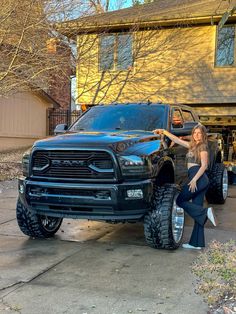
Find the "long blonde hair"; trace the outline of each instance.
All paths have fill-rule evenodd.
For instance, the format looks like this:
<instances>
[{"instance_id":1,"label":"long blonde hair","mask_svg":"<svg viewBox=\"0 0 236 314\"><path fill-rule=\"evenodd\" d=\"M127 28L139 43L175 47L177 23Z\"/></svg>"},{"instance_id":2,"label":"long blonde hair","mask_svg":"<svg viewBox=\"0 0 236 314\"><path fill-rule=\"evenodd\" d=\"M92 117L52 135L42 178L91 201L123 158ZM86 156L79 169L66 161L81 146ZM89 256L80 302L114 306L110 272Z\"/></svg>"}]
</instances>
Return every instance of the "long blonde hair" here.
<instances>
[{"instance_id":1,"label":"long blonde hair","mask_svg":"<svg viewBox=\"0 0 236 314\"><path fill-rule=\"evenodd\" d=\"M200 162L200 152L202 149L203 146L205 151L206 149L208 152L208 146L207 131L205 126L199 123L199 124L196 125L192 130L190 143L190 147L189 149L193 154L195 158L196 161ZM198 128L201 132L202 136L202 140L200 143L196 143L193 137L195 130L197 130Z\"/></svg>"}]
</instances>

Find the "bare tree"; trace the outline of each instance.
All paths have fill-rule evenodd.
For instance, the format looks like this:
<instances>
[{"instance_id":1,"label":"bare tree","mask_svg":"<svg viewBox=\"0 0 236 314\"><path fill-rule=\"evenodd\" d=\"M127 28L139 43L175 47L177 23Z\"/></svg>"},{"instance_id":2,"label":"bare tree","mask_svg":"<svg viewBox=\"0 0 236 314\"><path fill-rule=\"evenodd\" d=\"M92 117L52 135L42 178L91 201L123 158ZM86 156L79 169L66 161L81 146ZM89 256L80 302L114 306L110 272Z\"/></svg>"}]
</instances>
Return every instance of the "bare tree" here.
<instances>
[{"instance_id":1,"label":"bare tree","mask_svg":"<svg viewBox=\"0 0 236 314\"><path fill-rule=\"evenodd\" d=\"M222 28L227 21L228 21L229 17L233 15L236 11L236 5L232 6L232 0L228 0L228 7L227 9L223 15L219 23L219 28ZM220 2L219 6L221 4Z\"/></svg>"},{"instance_id":2,"label":"bare tree","mask_svg":"<svg viewBox=\"0 0 236 314\"><path fill-rule=\"evenodd\" d=\"M13 93L29 89L34 90L40 89L49 90L51 85L55 77L62 78L68 78L70 71L73 67L69 42L52 28L52 17L58 16L65 12L65 7L61 5L53 6L52 1L44 0L23 0L19 1L11 0L1 0L0 25L0 96L7 96Z\"/></svg>"},{"instance_id":3,"label":"bare tree","mask_svg":"<svg viewBox=\"0 0 236 314\"><path fill-rule=\"evenodd\" d=\"M48 91L53 84L56 78L68 79L75 66L76 60L76 55L74 47L75 42L58 33L54 27L55 22L67 21L75 18L108 11L115 8L118 9L124 5L125 1L121 0L110 2L110 0L64 0L60 1L54 0L23 0L19 1L11 0L1 0L0 23L0 96L7 96L13 93L29 89L33 90L42 89Z\"/></svg>"},{"instance_id":4,"label":"bare tree","mask_svg":"<svg viewBox=\"0 0 236 314\"><path fill-rule=\"evenodd\" d=\"M114 1L108 0L86 0L85 2L85 6L87 9L87 14L89 11L89 14L93 13L97 14L107 12L113 10L117 10L122 8L125 6L126 2L125 0L118 0ZM91 10L88 10L89 9Z\"/></svg>"},{"instance_id":5,"label":"bare tree","mask_svg":"<svg viewBox=\"0 0 236 314\"><path fill-rule=\"evenodd\" d=\"M132 5L134 6L144 4L151 3L157 0L132 0Z\"/></svg>"}]
</instances>

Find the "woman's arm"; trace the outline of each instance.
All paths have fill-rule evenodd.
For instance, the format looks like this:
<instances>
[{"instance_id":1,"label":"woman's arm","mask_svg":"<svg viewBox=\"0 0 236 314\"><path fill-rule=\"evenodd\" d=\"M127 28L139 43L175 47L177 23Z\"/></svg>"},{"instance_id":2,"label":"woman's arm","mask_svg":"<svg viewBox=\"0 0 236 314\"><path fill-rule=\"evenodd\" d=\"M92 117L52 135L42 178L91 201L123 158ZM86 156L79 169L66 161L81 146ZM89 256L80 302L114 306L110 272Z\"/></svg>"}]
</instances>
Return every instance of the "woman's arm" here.
<instances>
[{"instance_id":1,"label":"woman's arm","mask_svg":"<svg viewBox=\"0 0 236 314\"><path fill-rule=\"evenodd\" d=\"M193 178L189 183L189 190L191 190L191 192L195 192L197 189L197 181L203 174L206 170L208 166L208 152L206 151L202 151L200 152L201 166L196 174Z\"/></svg>"},{"instance_id":2,"label":"woman's arm","mask_svg":"<svg viewBox=\"0 0 236 314\"><path fill-rule=\"evenodd\" d=\"M157 130L153 130L154 134L162 134L166 136L174 142L178 144L187 148L189 148L189 142L183 140L174 135L168 131L164 129L155 129Z\"/></svg>"}]
</instances>

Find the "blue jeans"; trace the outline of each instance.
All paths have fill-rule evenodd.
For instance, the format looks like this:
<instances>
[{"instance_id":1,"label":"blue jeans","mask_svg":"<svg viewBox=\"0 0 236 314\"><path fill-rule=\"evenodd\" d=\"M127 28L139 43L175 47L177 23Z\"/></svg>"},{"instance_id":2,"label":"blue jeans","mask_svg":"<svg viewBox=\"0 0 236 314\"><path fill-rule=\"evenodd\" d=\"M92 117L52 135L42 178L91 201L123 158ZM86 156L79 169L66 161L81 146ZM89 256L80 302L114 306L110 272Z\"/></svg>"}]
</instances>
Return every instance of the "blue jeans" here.
<instances>
[{"instance_id":1,"label":"blue jeans","mask_svg":"<svg viewBox=\"0 0 236 314\"><path fill-rule=\"evenodd\" d=\"M184 209L184 211L188 213L194 220L194 226L191 237L189 243L190 245L200 247L205 247L204 226L207 219L207 208L203 208L204 197L209 185L209 180L205 172L198 180L197 183L197 190L193 193L189 190L189 186L188 184L198 171L201 166L192 166L188 171L188 179L189 177L188 183L185 184L181 192L178 196L176 202L178 206ZM189 201L192 200L192 202Z\"/></svg>"}]
</instances>

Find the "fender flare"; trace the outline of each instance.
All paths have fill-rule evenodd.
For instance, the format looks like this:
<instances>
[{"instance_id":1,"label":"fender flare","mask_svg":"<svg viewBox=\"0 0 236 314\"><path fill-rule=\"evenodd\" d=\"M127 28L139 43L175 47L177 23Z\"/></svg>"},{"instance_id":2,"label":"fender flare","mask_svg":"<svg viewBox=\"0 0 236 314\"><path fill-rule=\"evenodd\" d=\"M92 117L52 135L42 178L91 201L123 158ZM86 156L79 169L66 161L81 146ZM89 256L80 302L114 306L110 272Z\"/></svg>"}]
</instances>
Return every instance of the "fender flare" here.
<instances>
[{"instance_id":1,"label":"fender flare","mask_svg":"<svg viewBox=\"0 0 236 314\"><path fill-rule=\"evenodd\" d=\"M155 166L153 176L154 178L158 179L159 174L163 171L163 168L167 166L167 165L172 168L173 172L173 174L174 176L175 170L175 165L172 159L168 156L163 156L165 157L161 157L158 162ZM173 182L167 182L170 183L174 183L174 177L173 175L173 179L169 181L173 181Z\"/></svg>"}]
</instances>

